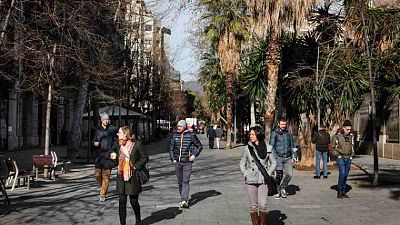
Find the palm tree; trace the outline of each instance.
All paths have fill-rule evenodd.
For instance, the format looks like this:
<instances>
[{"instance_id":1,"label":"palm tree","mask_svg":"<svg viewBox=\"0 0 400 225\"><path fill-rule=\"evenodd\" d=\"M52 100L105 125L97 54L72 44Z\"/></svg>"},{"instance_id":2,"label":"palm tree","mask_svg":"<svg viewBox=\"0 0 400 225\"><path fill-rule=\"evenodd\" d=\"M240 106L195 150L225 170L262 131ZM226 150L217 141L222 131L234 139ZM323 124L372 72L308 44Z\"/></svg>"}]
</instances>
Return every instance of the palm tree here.
<instances>
[{"instance_id":1,"label":"palm tree","mask_svg":"<svg viewBox=\"0 0 400 225\"><path fill-rule=\"evenodd\" d=\"M290 1L274 0L246 0L253 20L252 25L252 31L260 37L262 37L266 34L268 34L269 44L267 64L267 77L268 83L267 92L265 98L265 104L266 106L264 115L265 131L266 137L269 138L275 113L276 105L275 103L276 99L276 94L278 82L278 76L280 60L280 38L283 29L287 26L291 26L295 28L295 30L306 20L306 16L308 11L314 3L314 0L294 0Z\"/></svg>"},{"instance_id":2,"label":"palm tree","mask_svg":"<svg viewBox=\"0 0 400 225\"><path fill-rule=\"evenodd\" d=\"M218 53L219 63L221 68L221 72L226 75L226 90L227 102L226 109L227 131L227 150L232 148L231 138L232 120L233 115L232 110L234 95L233 97L235 77L237 75L240 56L240 44L244 39L247 32L245 24L247 23L244 0L235 0L231 1L227 0L203 0L203 4L206 6L208 14L204 17L209 20L209 25L205 28L206 36L212 41L212 47L216 49Z\"/></svg>"}]
</instances>

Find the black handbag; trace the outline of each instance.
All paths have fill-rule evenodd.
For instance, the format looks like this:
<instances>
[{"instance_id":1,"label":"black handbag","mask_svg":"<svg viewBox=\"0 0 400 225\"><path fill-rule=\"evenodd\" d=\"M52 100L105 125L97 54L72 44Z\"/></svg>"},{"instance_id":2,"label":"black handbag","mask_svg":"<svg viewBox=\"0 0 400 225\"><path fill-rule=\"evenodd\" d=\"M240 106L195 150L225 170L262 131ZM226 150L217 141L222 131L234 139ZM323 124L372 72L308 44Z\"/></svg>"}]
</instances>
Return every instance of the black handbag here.
<instances>
[{"instance_id":1,"label":"black handbag","mask_svg":"<svg viewBox=\"0 0 400 225\"><path fill-rule=\"evenodd\" d=\"M258 159L255 154L254 149L252 146L248 145L249 150L250 154L254 160L259 170L262 174L264 176L264 180L268 187L268 196L272 196L278 193L276 183L274 178L270 176L269 175L265 168Z\"/></svg>"},{"instance_id":2,"label":"black handbag","mask_svg":"<svg viewBox=\"0 0 400 225\"><path fill-rule=\"evenodd\" d=\"M138 170L135 170L135 173L137 178L142 185L148 182L150 178L149 170L147 166L144 166L144 167Z\"/></svg>"}]
</instances>

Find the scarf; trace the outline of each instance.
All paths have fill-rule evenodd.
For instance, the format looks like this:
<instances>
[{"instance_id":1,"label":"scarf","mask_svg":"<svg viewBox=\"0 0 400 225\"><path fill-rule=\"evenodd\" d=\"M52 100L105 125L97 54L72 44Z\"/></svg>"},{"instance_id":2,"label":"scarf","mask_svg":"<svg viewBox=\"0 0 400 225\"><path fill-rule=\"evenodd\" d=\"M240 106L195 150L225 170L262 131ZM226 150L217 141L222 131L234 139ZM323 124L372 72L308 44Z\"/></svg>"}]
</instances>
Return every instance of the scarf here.
<instances>
[{"instance_id":1,"label":"scarf","mask_svg":"<svg viewBox=\"0 0 400 225\"><path fill-rule=\"evenodd\" d=\"M261 159L265 159L267 155L267 148L265 143L262 139L262 141L259 141L259 145L257 145L254 143L253 143L255 147L256 151L257 149L257 154Z\"/></svg>"},{"instance_id":2,"label":"scarf","mask_svg":"<svg viewBox=\"0 0 400 225\"><path fill-rule=\"evenodd\" d=\"M130 156L134 148L135 144L134 142L128 141L125 145L120 147L119 155L118 174L123 177L124 181L129 181L132 175L132 168L135 166L131 164L130 160Z\"/></svg>"}]
</instances>

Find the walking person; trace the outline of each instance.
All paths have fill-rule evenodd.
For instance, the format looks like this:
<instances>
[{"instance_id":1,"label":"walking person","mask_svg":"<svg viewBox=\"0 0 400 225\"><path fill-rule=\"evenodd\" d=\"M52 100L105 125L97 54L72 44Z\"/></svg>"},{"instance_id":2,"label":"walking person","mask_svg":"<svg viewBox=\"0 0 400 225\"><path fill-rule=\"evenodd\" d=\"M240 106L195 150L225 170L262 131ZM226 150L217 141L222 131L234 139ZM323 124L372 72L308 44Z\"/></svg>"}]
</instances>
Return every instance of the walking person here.
<instances>
[{"instance_id":1,"label":"walking person","mask_svg":"<svg viewBox=\"0 0 400 225\"><path fill-rule=\"evenodd\" d=\"M96 129L96 135L95 139L94 146L98 147L95 153L95 176L97 181L100 188L99 199L102 203L105 201L108 190L110 177L112 168L116 166L115 161L111 159L110 154L118 150L118 145L117 128L110 124L109 115L105 113L101 115L101 126Z\"/></svg>"},{"instance_id":2,"label":"walking person","mask_svg":"<svg viewBox=\"0 0 400 225\"><path fill-rule=\"evenodd\" d=\"M250 127L250 132L248 145L244 147L244 151L240 163L241 172L245 180L245 189L249 200L250 208L249 210L251 219L253 225L265 225L266 223L268 187L265 178L254 161L258 160L263 168L267 168L267 172L270 176L275 170L277 163L276 159L271 147L264 142L265 136L260 127Z\"/></svg>"},{"instance_id":3,"label":"walking person","mask_svg":"<svg viewBox=\"0 0 400 225\"><path fill-rule=\"evenodd\" d=\"M331 139L330 135L326 130L326 129L325 125L321 125L319 131L313 134L312 139L312 143L316 144L316 154L315 158L316 162L315 174L314 179L320 179L321 174L320 173L320 163L322 157L323 167L323 178L326 179L328 178L328 172L327 165L328 155L329 145L331 141Z\"/></svg>"},{"instance_id":4,"label":"walking person","mask_svg":"<svg viewBox=\"0 0 400 225\"><path fill-rule=\"evenodd\" d=\"M352 158L354 154L354 136L351 131L351 123L349 120L345 120L343 126L343 131L333 136L331 142L331 146L333 149L333 154L336 158L336 161L339 168L338 186L337 191L337 198L341 199L349 197L346 192L347 183L347 178L350 170L351 162Z\"/></svg>"},{"instance_id":5,"label":"walking person","mask_svg":"<svg viewBox=\"0 0 400 225\"><path fill-rule=\"evenodd\" d=\"M217 149L220 149L220 140L223 134L223 132L221 128L220 129L219 125L216 125L215 130L216 136L215 138L217 146Z\"/></svg>"},{"instance_id":6,"label":"walking person","mask_svg":"<svg viewBox=\"0 0 400 225\"><path fill-rule=\"evenodd\" d=\"M127 200L128 196L135 215L136 221L136 225L141 225L140 205L138 200L139 194L142 190L142 187L140 182L136 176L134 171L142 169L149 160L148 154L141 146L141 142L137 141L130 127L124 126L119 129L118 136L120 148L118 156L118 170L116 192L119 196L119 216L121 225L126 225L127 208L126 210Z\"/></svg>"},{"instance_id":7,"label":"walking person","mask_svg":"<svg viewBox=\"0 0 400 225\"><path fill-rule=\"evenodd\" d=\"M214 145L214 140L216 136L216 132L213 128L211 124L209 128L207 131L207 136L209 140L209 148L212 149L213 149Z\"/></svg>"},{"instance_id":8,"label":"walking person","mask_svg":"<svg viewBox=\"0 0 400 225\"><path fill-rule=\"evenodd\" d=\"M203 148L201 143L195 134L187 129L186 120L180 120L177 125L177 132L172 135L168 149L171 162L175 165L175 170L178 182L179 188L179 192L181 200L178 207L185 208L189 207L189 187L190 178L192 170L192 165L195 160L199 155Z\"/></svg>"},{"instance_id":9,"label":"walking person","mask_svg":"<svg viewBox=\"0 0 400 225\"><path fill-rule=\"evenodd\" d=\"M276 180L278 192L274 197L277 199L281 198L287 198L286 188L292 177L293 173L292 159L294 156L294 150L293 152L294 144L293 135L288 131L287 126L287 122L285 117L279 118L279 123L277 127L275 127L271 134L270 141L270 145L272 146L272 150L277 158L276 176Z\"/></svg>"}]
</instances>

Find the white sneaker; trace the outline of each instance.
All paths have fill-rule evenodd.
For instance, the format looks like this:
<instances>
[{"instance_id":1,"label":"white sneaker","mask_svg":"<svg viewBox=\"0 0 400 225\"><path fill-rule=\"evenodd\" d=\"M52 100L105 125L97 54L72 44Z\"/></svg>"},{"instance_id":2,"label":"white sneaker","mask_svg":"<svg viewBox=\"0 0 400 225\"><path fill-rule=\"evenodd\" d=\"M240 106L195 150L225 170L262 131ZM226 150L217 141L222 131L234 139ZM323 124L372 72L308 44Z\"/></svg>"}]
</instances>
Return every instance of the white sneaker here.
<instances>
[{"instance_id":1,"label":"white sneaker","mask_svg":"<svg viewBox=\"0 0 400 225\"><path fill-rule=\"evenodd\" d=\"M179 203L179 207L182 208L183 206L184 201L182 201Z\"/></svg>"},{"instance_id":2,"label":"white sneaker","mask_svg":"<svg viewBox=\"0 0 400 225\"><path fill-rule=\"evenodd\" d=\"M104 202L105 201L105 197L101 196L99 196L99 200L100 202Z\"/></svg>"},{"instance_id":3,"label":"white sneaker","mask_svg":"<svg viewBox=\"0 0 400 225\"><path fill-rule=\"evenodd\" d=\"M281 193L282 198L287 198L287 193L285 189L283 189L282 188Z\"/></svg>"},{"instance_id":4,"label":"white sneaker","mask_svg":"<svg viewBox=\"0 0 400 225\"><path fill-rule=\"evenodd\" d=\"M184 208L189 208L189 202L187 201L182 201L179 207Z\"/></svg>"},{"instance_id":5,"label":"white sneaker","mask_svg":"<svg viewBox=\"0 0 400 225\"><path fill-rule=\"evenodd\" d=\"M280 199L281 195L280 197L280 193L278 193L274 195L275 200L276 199Z\"/></svg>"}]
</instances>

